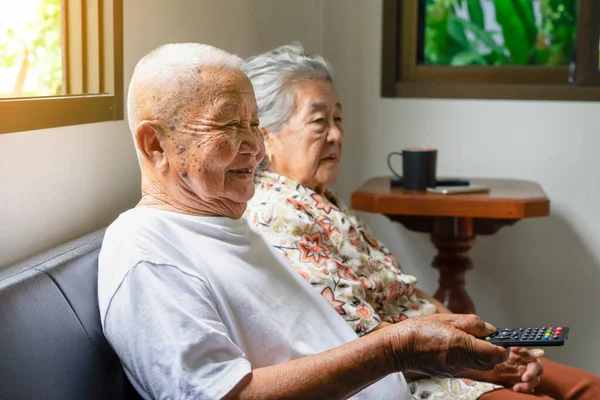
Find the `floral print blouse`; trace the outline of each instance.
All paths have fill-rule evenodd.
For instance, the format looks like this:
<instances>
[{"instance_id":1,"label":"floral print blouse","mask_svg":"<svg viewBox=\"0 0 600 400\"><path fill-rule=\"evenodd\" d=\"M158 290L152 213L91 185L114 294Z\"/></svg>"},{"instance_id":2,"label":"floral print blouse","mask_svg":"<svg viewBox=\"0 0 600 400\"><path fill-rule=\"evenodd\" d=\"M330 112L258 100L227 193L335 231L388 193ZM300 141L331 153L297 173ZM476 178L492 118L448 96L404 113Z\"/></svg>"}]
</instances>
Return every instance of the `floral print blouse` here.
<instances>
[{"instance_id":1,"label":"floral print blouse","mask_svg":"<svg viewBox=\"0 0 600 400\"><path fill-rule=\"evenodd\" d=\"M283 176L262 170L255 175L256 192L246 211L247 218L259 231L290 263L295 270L321 294L360 337L379 325L381 321L396 323L408 318L437 312L435 306L426 300L418 298L415 293L417 278L404 273L387 247L375 238L370 228L365 224L336 196L328 189L323 196ZM415 399L476 399L482 394L500 386L463 379L432 378L417 380L408 384Z\"/></svg>"}]
</instances>

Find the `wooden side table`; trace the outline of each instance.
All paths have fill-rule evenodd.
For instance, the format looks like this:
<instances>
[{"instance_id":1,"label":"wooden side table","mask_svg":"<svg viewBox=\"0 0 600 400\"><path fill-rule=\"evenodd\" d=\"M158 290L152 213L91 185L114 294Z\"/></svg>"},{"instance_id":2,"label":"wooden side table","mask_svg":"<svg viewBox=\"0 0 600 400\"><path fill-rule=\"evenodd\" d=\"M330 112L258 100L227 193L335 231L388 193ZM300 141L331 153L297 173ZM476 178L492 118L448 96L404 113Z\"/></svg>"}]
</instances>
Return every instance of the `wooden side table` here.
<instances>
[{"instance_id":1,"label":"wooden side table","mask_svg":"<svg viewBox=\"0 0 600 400\"><path fill-rule=\"evenodd\" d=\"M399 222L412 231L429 233L438 253L431 265L440 271L439 286L434 296L453 312L460 313L475 313L475 307L465 288L465 272L474 267L468 252L474 244L476 235L491 235L497 232L502 226L511 225L524 218L549 216L550 201L536 182L502 179L469 179L474 184L481 184L491 188L490 193L441 195L424 192L411 192L391 187L390 178L379 177L371 179L352 194L351 203L353 209L368 212L383 214L392 220Z\"/></svg>"}]
</instances>

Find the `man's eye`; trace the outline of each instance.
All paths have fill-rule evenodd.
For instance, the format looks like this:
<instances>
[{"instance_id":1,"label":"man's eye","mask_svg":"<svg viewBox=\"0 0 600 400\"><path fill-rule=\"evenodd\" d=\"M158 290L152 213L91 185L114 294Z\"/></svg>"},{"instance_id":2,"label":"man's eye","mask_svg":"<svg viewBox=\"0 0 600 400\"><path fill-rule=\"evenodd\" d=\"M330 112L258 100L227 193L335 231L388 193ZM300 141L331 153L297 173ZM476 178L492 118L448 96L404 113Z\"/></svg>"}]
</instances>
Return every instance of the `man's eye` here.
<instances>
[{"instance_id":1,"label":"man's eye","mask_svg":"<svg viewBox=\"0 0 600 400\"><path fill-rule=\"evenodd\" d=\"M325 122L325 119L323 118L319 118L314 120L313 119L313 123L321 124Z\"/></svg>"},{"instance_id":2,"label":"man's eye","mask_svg":"<svg viewBox=\"0 0 600 400\"><path fill-rule=\"evenodd\" d=\"M240 124L239 121L233 121L227 124L228 127L235 127L235 128L239 127Z\"/></svg>"},{"instance_id":3,"label":"man's eye","mask_svg":"<svg viewBox=\"0 0 600 400\"><path fill-rule=\"evenodd\" d=\"M258 121L253 122L251 123L251 127L256 127L257 129L260 125L260 122Z\"/></svg>"},{"instance_id":4,"label":"man's eye","mask_svg":"<svg viewBox=\"0 0 600 400\"><path fill-rule=\"evenodd\" d=\"M333 119L335 120L333 121L341 123L342 122L342 118L341 117L337 117Z\"/></svg>"}]
</instances>

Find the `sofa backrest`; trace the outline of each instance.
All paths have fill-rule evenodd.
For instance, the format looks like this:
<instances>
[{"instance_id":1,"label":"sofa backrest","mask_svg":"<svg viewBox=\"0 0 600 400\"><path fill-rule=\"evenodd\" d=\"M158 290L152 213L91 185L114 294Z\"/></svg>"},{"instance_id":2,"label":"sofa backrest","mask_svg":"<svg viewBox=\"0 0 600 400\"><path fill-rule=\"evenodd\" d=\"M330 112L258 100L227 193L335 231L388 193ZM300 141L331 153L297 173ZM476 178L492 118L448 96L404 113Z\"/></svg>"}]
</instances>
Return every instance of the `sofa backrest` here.
<instances>
[{"instance_id":1,"label":"sofa backrest","mask_svg":"<svg viewBox=\"0 0 600 400\"><path fill-rule=\"evenodd\" d=\"M4 270L0 271L0 399L94 400L107 399L115 400L140 398L127 380L118 358L103 335L100 320L97 297L97 279L98 257L104 232L100 230L51 250Z\"/></svg>"}]
</instances>

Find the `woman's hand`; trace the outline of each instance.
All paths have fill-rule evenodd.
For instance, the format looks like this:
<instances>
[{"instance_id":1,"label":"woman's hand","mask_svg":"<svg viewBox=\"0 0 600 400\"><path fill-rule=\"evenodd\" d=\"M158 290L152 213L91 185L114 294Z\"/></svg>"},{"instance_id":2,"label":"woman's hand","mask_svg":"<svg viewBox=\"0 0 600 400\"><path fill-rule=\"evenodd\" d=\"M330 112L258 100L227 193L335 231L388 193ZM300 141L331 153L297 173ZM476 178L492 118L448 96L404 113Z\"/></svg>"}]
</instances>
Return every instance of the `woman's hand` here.
<instances>
[{"instance_id":1,"label":"woman's hand","mask_svg":"<svg viewBox=\"0 0 600 400\"><path fill-rule=\"evenodd\" d=\"M508 356L507 350L476 338L485 336L494 332L495 328L473 315L445 314L435 314L424 317L415 317L393 325L374 333L373 336L382 336L387 343L387 358L396 371L421 373L431 376L454 376L468 369L485 370L492 370L497 364L505 362Z\"/></svg>"},{"instance_id":2,"label":"woman's hand","mask_svg":"<svg viewBox=\"0 0 600 400\"><path fill-rule=\"evenodd\" d=\"M528 393L532 393L534 389L540 382L540 377L543 372L543 367L538 359L544 355L544 351L540 349L527 350L521 347L514 347L510 349L509 358L504 362L498 365L493 369L489 371L468 371L460 375L462 376L481 381L499 384L516 392Z\"/></svg>"}]
</instances>

